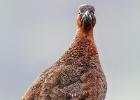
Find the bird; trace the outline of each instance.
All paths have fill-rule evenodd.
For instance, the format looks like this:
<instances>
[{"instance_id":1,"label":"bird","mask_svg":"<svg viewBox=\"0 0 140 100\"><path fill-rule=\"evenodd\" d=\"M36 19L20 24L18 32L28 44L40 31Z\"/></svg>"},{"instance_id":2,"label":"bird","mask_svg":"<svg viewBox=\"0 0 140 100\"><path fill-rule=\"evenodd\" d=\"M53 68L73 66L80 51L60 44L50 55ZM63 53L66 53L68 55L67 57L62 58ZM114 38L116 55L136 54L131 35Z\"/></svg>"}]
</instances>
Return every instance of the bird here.
<instances>
[{"instance_id":1,"label":"bird","mask_svg":"<svg viewBox=\"0 0 140 100\"><path fill-rule=\"evenodd\" d=\"M84 4L79 7L76 20L76 35L70 46L66 52L51 66L43 71L31 85L27 90L23 96L22 95L21 100L104 100L106 96L107 88L107 84L106 77L100 63L99 55L98 51L96 47L94 35L94 28L96 23L95 8L94 6L86 4Z\"/></svg>"}]
</instances>

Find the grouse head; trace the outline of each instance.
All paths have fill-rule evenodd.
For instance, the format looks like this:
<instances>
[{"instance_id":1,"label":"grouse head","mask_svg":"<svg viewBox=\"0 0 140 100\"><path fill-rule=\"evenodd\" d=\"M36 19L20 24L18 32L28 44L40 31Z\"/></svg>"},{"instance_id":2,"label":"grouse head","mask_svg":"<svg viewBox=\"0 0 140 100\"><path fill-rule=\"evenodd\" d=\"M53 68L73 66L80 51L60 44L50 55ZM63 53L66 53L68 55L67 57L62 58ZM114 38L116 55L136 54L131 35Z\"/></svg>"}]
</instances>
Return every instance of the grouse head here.
<instances>
[{"instance_id":1,"label":"grouse head","mask_svg":"<svg viewBox=\"0 0 140 100\"><path fill-rule=\"evenodd\" d=\"M94 27L96 23L95 10L95 9L92 5L88 5L84 4L86 5L81 5L79 8L77 19L77 25L78 27L83 29L84 31L88 31Z\"/></svg>"}]
</instances>

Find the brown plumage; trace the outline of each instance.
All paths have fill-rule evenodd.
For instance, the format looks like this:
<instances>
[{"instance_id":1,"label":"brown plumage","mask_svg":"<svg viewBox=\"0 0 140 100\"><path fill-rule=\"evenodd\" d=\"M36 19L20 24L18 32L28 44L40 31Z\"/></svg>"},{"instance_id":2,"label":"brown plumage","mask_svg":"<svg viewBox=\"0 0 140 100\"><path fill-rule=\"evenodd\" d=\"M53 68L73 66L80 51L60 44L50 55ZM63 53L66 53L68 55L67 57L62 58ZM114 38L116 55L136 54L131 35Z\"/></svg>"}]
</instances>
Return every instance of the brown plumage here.
<instances>
[{"instance_id":1,"label":"brown plumage","mask_svg":"<svg viewBox=\"0 0 140 100\"><path fill-rule=\"evenodd\" d=\"M22 100L104 100L107 88L107 85L105 77L100 64L99 57L96 47L93 35L93 28L96 22L96 19L94 14L95 10L93 6L89 5L81 5L79 9L79 13L77 17L77 29L76 36L71 46L59 60L53 65L49 68L44 71L31 86L27 91L22 98Z\"/></svg>"}]
</instances>

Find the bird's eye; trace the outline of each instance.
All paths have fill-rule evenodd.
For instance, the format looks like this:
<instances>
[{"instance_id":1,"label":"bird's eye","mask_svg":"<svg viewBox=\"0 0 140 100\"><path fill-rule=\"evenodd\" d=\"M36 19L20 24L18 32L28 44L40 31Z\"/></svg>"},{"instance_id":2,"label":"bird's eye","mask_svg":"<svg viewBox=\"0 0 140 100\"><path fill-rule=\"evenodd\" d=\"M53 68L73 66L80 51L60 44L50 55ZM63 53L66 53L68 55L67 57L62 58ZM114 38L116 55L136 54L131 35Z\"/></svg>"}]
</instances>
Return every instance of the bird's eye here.
<instances>
[{"instance_id":1,"label":"bird's eye","mask_svg":"<svg viewBox=\"0 0 140 100\"><path fill-rule=\"evenodd\" d=\"M81 15L81 11L79 9L78 14Z\"/></svg>"},{"instance_id":2,"label":"bird's eye","mask_svg":"<svg viewBox=\"0 0 140 100\"><path fill-rule=\"evenodd\" d=\"M82 13L78 12L79 15Z\"/></svg>"}]
</instances>

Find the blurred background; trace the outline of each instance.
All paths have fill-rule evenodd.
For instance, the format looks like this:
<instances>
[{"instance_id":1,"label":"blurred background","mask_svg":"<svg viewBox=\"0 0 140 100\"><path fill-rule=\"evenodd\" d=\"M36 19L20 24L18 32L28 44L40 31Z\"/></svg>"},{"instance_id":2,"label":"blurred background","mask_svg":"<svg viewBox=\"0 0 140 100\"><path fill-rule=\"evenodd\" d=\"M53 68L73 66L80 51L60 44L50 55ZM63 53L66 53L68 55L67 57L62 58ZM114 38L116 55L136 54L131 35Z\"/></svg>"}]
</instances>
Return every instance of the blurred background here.
<instances>
[{"instance_id":1,"label":"blurred background","mask_svg":"<svg viewBox=\"0 0 140 100\"><path fill-rule=\"evenodd\" d=\"M108 84L108 90L106 100L140 100L140 35L140 1L138 0L78 0L0 0L0 100L19 100L22 95L31 84L34 79L45 69L51 65L67 50L75 35L76 27L75 23L78 7L82 4L91 4L95 6L96 10L97 23L95 29L94 33L98 49L100 56L101 63L107 78Z\"/></svg>"}]
</instances>

